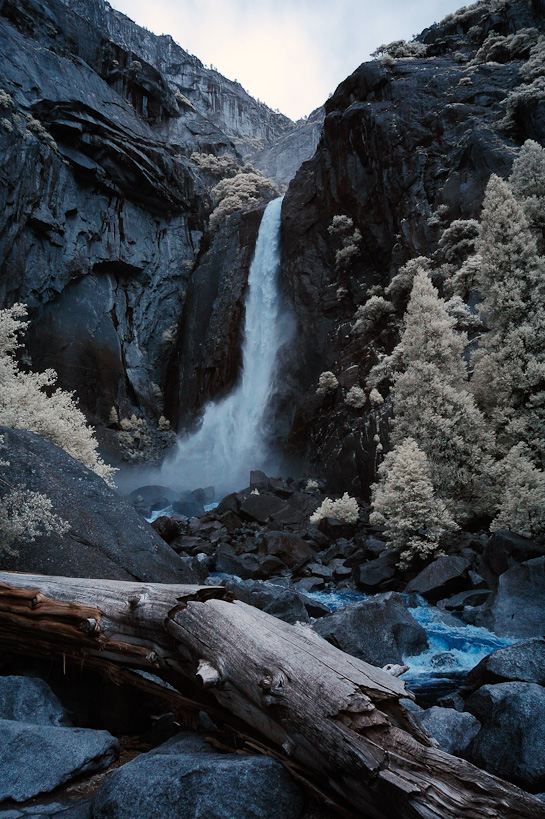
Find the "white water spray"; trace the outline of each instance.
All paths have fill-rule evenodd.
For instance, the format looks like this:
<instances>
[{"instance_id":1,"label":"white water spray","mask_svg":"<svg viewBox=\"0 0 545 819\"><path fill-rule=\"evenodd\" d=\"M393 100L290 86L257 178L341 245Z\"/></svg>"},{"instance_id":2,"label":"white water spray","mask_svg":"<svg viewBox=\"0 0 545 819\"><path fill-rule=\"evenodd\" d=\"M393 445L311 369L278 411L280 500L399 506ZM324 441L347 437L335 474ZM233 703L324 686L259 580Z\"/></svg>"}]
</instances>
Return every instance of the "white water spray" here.
<instances>
[{"instance_id":1,"label":"white water spray","mask_svg":"<svg viewBox=\"0 0 545 819\"><path fill-rule=\"evenodd\" d=\"M212 485L216 487L216 496L248 486L250 470L264 468L268 465L269 455L264 419L272 393L277 353L290 331L282 308L277 279L280 265L279 243L282 198L270 202L264 213L249 274L242 348L242 374L239 382L232 392L221 400L206 406L200 428L197 432L179 440L176 454L164 464L161 471L161 479L176 488L191 489Z\"/></svg>"}]
</instances>

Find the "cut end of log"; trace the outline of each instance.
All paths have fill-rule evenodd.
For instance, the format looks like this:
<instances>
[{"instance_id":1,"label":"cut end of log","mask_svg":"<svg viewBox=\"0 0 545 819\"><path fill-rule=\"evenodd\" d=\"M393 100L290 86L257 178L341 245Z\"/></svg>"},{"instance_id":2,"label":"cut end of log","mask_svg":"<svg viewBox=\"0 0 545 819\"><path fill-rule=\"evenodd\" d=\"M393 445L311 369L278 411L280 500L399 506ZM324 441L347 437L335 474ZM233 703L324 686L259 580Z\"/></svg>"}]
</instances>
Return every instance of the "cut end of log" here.
<instances>
[{"instance_id":1,"label":"cut end of log","mask_svg":"<svg viewBox=\"0 0 545 819\"><path fill-rule=\"evenodd\" d=\"M200 659L196 674L197 678L199 678L204 688L212 688L218 686L221 681L221 676L219 671L211 664L207 661Z\"/></svg>"}]
</instances>

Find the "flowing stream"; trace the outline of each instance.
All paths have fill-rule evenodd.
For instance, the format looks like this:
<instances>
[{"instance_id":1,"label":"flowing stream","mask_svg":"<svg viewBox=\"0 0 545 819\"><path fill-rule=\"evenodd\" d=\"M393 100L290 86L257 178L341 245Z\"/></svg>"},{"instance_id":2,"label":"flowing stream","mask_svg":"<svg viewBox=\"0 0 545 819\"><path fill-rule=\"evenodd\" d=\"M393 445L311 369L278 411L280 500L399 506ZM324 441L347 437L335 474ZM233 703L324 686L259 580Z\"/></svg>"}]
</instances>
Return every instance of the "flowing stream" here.
<instances>
[{"instance_id":1,"label":"flowing stream","mask_svg":"<svg viewBox=\"0 0 545 819\"><path fill-rule=\"evenodd\" d=\"M178 440L177 451L162 467L161 479L168 484L185 489L214 485L217 498L248 485L250 470L275 466L271 463L265 417L273 389L277 352L291 332L292 322L283 309L278 286L280 251L279 247L282 198L269 202L263 216L249 273L242 347L242 373L238 383L230 394L218 402L209 403L205 408L200 428L194 433Z\"/></svg>"}]
</instances>

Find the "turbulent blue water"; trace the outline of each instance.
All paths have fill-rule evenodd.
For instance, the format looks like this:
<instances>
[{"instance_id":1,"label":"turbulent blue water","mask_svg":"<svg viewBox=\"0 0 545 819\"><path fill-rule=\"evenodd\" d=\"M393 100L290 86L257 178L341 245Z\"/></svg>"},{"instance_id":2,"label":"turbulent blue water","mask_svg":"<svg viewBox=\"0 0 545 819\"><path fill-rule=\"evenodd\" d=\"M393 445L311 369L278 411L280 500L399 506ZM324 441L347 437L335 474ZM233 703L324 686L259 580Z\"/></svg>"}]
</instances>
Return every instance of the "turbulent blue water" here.
<instances>
[{"instance_id":1,"label":"turbulent blue water","mask_svg":"<svg viewBox=\"0 0 545 819\"><path fill-rule=\"evenodd\" d=\"M431 705L441 696L455 689L466 674L483 658L494 651L512 644L514 640L507 638L501 638L486 629L468 625L454 616L428 605L423 598L418 598L418 605L412 607L408 610L426 631L430 648L420 655L403 658L405 664L409 666L409 670L400 678L419 695L419 700L422 705ZM348 604L367 599L367 595L355 590L346 589L333 592L309 592L308 596L326 605L332 612Z\"/></svg>"}]
</instances>

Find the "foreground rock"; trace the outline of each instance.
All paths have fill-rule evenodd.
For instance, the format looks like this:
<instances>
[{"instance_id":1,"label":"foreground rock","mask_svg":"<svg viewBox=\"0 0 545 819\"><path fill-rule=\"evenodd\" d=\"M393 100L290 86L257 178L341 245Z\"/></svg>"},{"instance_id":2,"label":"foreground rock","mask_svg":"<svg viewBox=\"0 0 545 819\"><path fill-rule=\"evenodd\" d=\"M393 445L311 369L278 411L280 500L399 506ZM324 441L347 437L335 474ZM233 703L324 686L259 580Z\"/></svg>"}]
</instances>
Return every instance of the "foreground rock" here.
<instances>
[{"instance_id":1,"label":"foreground rock","mask_svg":"<svg viewBox=\"0 0 545 819\"><path fill-rule=\"evenodd\" d=\"M485 626L499 635L523 638L541 637L545 632L545 608L542 603L545 598L545 556L540 556L511 567L499 577L497 590L489 605L480 612L475 624Z\"/></svg>"},{"instance_id":2,"label":"foreground rock","mask_svg":"<svg viewBox=\"0 0 545 819\"><path fill-rule=\"evenodd\" d=\"M520 682L535 683L545 687L545 639L537 638L518 643L496 651L483 658L473 670L469 673L464 682L464 687L474 690L485 684L493 684L505 682Z\"/></svg>"},{"instance_id":3,"label":"foreground rock","mask_svg":"<svg viewBox=\"0 0 545 819\"><path fill-rule=\"evenodd\" d=\"M47 683L38 677L9 676L0 678L0 719L30 723L38 725L68 726L70 722L67 713Z\"/></svg>"},{"instance_id":4,"label":"foreground rock","mask_svg":"<svg viewBox=\"0 0 545 819\"><path fill-rule=\"evenodd\" d=\"M405 657L417 655L428 648L426 633L409 612L400 594L388 592L358 603L348 605L329 615L320 619L313 627L320 635L342 650L376 666L383 666L389 663L400 664Z\"/></svg>"},{"instance_id":5,"label":"foreground rock","mask_svg":"<svg viewBox=\"0 0 545 819\"><path fill-rule=\"evenodd\" d=\"M481 722L482 728L469 747L469 759L475 764L532 792L542 792L545 788L545 688L531 683L511 682L484 686L469 697L465 708Z\"/></svg>"},{"instance_id":6,"label":"foreground rock","mask_svg":"<svg viewBox=\"0 0 545 819\"><path fill-rule=\"evenodd\" d=\"M138 514L133 507L124 501L95 474L49 441L34 433L0 427L4 442L0 455L10 462L3 470L3 477L8 484L44 494L51 500L54 512L70 525L67 534L39 536L34 542L23 541L17 544L17 554L1 557L4 570L64 576L179 583L193 582L194 575L190 573L183 562ZM9 490L4 483L0 483L0 498Z\"/></svg>"},{"instance_id":7,"label":"foreground rock","mask_svg":"<svg viewBox=\"0 0 545 819\"><path fill-rule=\"evenodd\" d=\"M113 772L98 792L94 809L94 819L178 819L182 817L212 817L218 819L298 819L303 806L302 794L283 766L269 757L217 753L198 735L181 735L149 754L140 757Z\"/></svg>"},{"instance_id":8,"label":"foreground rock","mask_svg":"<svg viewBox=\"0 0 545 819\"><path fill-rule=\"evenodd\" d=\"M478 733L481 727L477 718L470 713L457 711L453 709L433 706L417 716L418 720L424 729L437 740L441 748L448 753L457 756L464 756L470 743Z\"/></svg>"},{"instance_id":9,"label":"foreground rock","mask_svg":"<svg viewBox=\"0 0 545 819\"><path fill-rule=\"evenodd\" d=\"M105 731L97 731L79 728L69 728L21 723L10 720L0 720L0 801L8 799L24 801L44 792L48 792L84 773L94 773L105 769L117 758L119 747L117 740Z\"/></svg>"}]
</instances>

